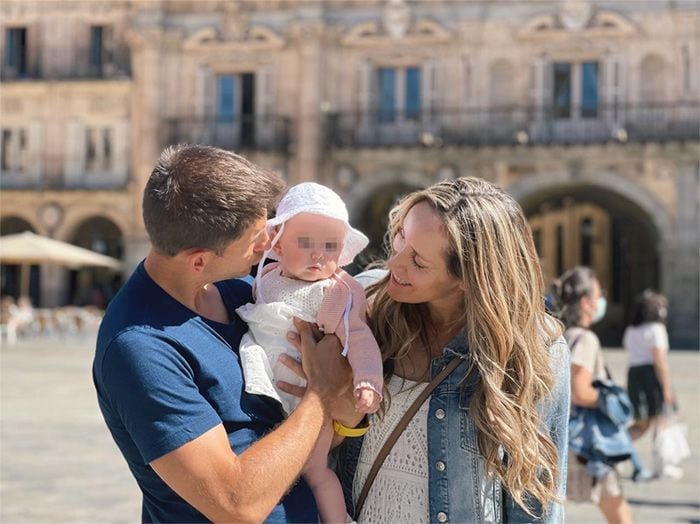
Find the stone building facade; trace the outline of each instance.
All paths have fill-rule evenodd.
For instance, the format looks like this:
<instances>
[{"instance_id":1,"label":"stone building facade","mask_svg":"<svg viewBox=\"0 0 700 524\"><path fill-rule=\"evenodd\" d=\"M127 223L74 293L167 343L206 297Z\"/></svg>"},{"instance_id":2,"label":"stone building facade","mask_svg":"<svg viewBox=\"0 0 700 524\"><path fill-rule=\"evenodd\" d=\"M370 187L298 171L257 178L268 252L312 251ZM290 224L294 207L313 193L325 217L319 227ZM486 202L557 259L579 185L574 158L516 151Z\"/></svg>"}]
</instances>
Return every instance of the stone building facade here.
<instances>
[{"instance_id":1,"label":"stone building facade","mask_svg":"<svg viewBox=\"0 0 700 524\"><path fill-rule=\"evenodd\" d=\"M387 211L399 194L444 178L473 175L496 182L516 197L528 215L548 280L574 264L593 265L608 293L611 311L600 331L607 343L618 343L633 296L648 286L661 290L671 298L669 329L674 347L699 346L699 217L700 17L696 1L644 2L573 0L518 2L507 0L345 0L51 1L7 0L0 4L2 70L0 88L2 154L0 207L2 234L28 229L120 257L132 268L149 248L140 215L141 192L159 151L170 142L200 142L232 149L283 174L290 183L313 179L336 188L347 200L353 221L373 238L372 254L379 254ZM34 277L36 299L47 305L84 299L86 289L97 284L117 287L119 278L97 270L68 271L43 265ZM12 293L17 268L3 267L3 292Z\"/></svg>"}]
</instances>

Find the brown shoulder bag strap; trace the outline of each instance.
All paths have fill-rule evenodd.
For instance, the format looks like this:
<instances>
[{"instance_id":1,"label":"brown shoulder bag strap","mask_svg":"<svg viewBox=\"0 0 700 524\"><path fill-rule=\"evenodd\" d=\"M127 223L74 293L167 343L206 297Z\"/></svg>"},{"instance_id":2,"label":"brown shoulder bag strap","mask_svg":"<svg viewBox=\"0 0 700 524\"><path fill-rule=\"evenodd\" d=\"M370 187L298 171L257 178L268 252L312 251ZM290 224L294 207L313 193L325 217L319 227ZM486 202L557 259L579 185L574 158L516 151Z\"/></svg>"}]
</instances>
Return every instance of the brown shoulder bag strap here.
<instances>
[{"instance_id":1,"label":"brown shoulder bag strap","mask_svg":"<svg viewBox=\"0 0 700 524\"><path fill-rule=\"evenodd\" d=\"M410 421L425 401L439 384L443 382L449 375L453 371L462 363L462 357L454 357L431 381L424 389L411 405L395 427L380 450L368 474L355 506L354 516L354 520L358 519L362 508L374 480L390 451Z\"/></svg>"}]
</instances>

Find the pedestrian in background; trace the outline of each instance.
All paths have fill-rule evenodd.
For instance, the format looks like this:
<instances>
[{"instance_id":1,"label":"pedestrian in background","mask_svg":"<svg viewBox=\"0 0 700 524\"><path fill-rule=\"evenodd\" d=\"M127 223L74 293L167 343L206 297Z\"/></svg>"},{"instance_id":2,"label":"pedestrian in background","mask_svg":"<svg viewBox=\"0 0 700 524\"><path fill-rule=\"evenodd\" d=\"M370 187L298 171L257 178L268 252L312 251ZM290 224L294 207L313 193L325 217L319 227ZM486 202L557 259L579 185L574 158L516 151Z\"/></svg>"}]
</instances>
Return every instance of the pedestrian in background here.
<instances>
[{"instance_id":1,"label":"pedestrian in background","mask_svg":"<svg viewBox=\"0 0 700 524\"><path fill-rule=\"evenodd\" d=\"M573 407L590 408L594 409L598 407L599 389L593 386L594 380L607 380L607 374L600 341L590 327L604 317L607 306L607 302L598 280L593 270L587 267L579 266L564 273L552 286L552 294L555 308L566 329L564 334L571 351L571 399ZM623 494L619 474L616 468L611 468L603 477L594 477L587 469L585 464L577 456L570 452L568 464L567 499L576 502L584 502L589 501L597 504L609 523L628 523L632 521L631 509Z\"/></svg>"},{"instance_id":2,"label":"pedestrian in background","mask_svg":"<svg viewBox=\"0 0 700 524\"><path fill-rule=\"evenodd\" d=\"M624 332L623 344L628 356L628 372L627 389L634 408L635 424L629 429L633 439L637 439L652 427L656 433L658 419L665 409L669 412L673 410L674 400L668 364L669 341L665 324L667 316L667 297L650 290L646 290L635 299L631 323Z\"/></svg>"}]
</instances>

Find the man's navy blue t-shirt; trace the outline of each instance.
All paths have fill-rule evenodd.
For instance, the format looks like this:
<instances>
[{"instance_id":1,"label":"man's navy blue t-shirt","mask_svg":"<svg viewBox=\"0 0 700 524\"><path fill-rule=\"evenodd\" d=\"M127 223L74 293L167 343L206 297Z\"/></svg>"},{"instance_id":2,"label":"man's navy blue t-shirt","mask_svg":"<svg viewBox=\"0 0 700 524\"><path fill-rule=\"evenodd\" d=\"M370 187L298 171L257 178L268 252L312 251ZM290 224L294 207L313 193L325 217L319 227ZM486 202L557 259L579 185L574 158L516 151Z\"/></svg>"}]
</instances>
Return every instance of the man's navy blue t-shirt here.
<instances>
[{"instance_id":1,"label":"man's navy blue t-shirt","mask_svg":"<svg viewBox=\"0 0 700 524\"><path fill-rule=\"evenodd\" d=\"M144 522L203 522L208 520L166 485L148 464L154 460L176 449L223 422L233 452L240 454L282 421L282 413L277 403L265 397L247 394L238 355L239 343L248 326L235 314L235 308L252 300L250 285L237 280L216 283L232 322L228 325L202 318L171 297L149 277L142 262L108 307L99 331L93 369L93 377L100 407L110 432L122 453L143 494L142 518ZM318 516L314 498L307 484L301 479L268 517L267 522L318 522Z\"/></svg>"}]
</instances>

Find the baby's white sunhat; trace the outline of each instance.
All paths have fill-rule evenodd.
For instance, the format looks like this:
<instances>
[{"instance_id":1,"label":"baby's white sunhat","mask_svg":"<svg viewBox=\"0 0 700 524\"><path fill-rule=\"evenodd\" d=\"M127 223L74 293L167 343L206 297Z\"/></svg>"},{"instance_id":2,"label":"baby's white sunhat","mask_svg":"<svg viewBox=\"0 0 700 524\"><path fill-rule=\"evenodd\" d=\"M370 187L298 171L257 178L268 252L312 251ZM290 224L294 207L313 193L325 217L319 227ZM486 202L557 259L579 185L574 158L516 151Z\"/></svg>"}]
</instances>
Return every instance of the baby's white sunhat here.
<instances>
[{"instance_id":1,"label":"baby's white sunhat","mask_svg":"<svg viewBox=\"0 0 700 524\"><path fill-rule=\"evenodd\" d=\"M341 267L350 264L354 259L368 244L369 240L364 234L350 226L348 212L344 202L334 191L327 187L313 182L306 182L291 187L279 203L275 217L267 221L268 230L276 226L281 226L272 240L272 244L265 256L278 261L278 258L272 249L281 235L285 222L300 213L308 213L320 215L335 219L344 223L346 228L346 234L338 263Z\"/></svg>"}]
</instances>

